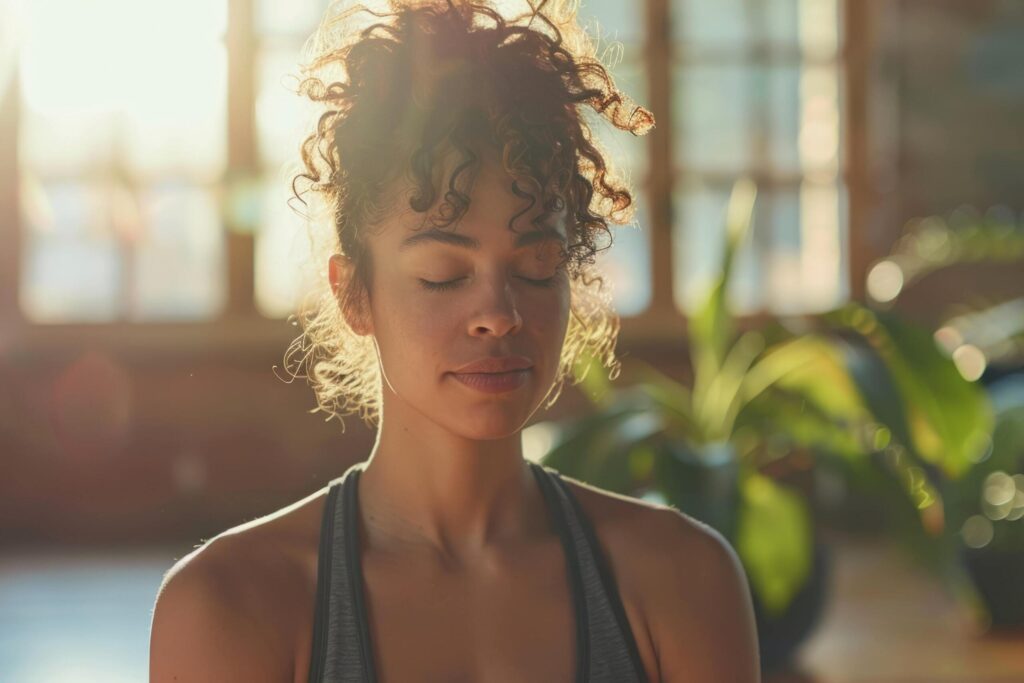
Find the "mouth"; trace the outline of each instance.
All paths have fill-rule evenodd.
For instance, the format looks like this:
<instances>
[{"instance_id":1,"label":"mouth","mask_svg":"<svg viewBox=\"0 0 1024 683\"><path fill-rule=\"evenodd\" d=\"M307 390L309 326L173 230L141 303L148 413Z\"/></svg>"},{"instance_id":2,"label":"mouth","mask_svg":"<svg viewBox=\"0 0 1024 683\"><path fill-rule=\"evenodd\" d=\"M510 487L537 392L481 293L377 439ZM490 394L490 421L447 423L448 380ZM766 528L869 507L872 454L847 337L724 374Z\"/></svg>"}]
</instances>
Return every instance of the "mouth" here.
<instances>
[{"instance_id":1,"label":"mouth","mask_svg":"<svg viewBox=\"0 0 1024 683\"><path fill-rule=\"evenodd\" d=\"M513 391L525 384L533 368L525 368L502 372L452 373L453 377L463 384L473 389L486 393L505 393Z\"/></svg>"}]
</instances>

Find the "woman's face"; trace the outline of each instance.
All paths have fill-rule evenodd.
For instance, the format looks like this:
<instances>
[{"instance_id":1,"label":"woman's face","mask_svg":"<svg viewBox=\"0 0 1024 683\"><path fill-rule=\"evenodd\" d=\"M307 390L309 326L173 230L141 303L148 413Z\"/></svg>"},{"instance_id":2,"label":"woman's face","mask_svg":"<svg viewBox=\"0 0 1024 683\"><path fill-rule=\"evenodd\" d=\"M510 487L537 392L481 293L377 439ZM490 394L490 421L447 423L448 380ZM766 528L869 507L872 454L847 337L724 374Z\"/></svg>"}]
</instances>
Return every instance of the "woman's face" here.
<instances>
[{"instance_id":1,"label":"woman's face","mask_svg":"<svg viewBox=\"0 0 1024 683\"><path fill-rule=\"evenodd\" d=\"M435 230L423 222L424 214L412 212L404 201L367 239L373 265L370 301L370 331L376 339L385 373L384 395L385 419L391 411L411 408L451 432L472 439L498 439L520 431L547 395L557 374L570 308L570 282L559 253L566 237L564 213L547 218L546 229L539 232L530 220L540 212L537 207L517 218L513 231L508 228L509 218L523 210L526 201L511 192L511 177L491 161L483 165L472 188L470 206L458 224ZM480 359L505 356L524 357L532 367L516 375L516 386L487 391L479 387L482 379L493 386L495 377L472 376L455 372Z\"/></svg>"}]
</instances>

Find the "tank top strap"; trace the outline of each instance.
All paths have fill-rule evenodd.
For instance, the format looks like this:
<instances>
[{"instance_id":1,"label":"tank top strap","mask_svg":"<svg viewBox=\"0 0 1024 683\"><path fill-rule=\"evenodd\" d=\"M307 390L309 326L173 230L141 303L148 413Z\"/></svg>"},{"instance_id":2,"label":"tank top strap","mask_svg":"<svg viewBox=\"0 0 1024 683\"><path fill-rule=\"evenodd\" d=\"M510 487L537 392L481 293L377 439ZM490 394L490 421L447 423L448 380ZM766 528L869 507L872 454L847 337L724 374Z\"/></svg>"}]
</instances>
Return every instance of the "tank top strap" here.
<instances>
[{"instance_id":1,"label":"tank top strap","mask_svg":"<svg viewBox=\"0 0 1024 683\"><path fill-rule=\"evenodd\" d=\"M534 472L549 485L542 488L555 514L562 518L570 534L575 566L584 599L585 607L582 614L577 614L577 627L586 629L584 667L581 680L588 683L619 682L647 683L646 673L643 667L634 635L631 628L611 569L592 524L567 483L557 470L531 462Z\"/></svg>"},{"instance_id":2,"label":"tank top strap","mask_svg":"<svg viewBox=\"0 0 1024 683\"><path fill-rule=\"evenodd\" d=\"M313 635L313 644L308 683L377 683L370 647L359 557L357 481L366 463L357 463L331 483L325 500L320 539L316 601Z\"/></svg>"}]
</instances>

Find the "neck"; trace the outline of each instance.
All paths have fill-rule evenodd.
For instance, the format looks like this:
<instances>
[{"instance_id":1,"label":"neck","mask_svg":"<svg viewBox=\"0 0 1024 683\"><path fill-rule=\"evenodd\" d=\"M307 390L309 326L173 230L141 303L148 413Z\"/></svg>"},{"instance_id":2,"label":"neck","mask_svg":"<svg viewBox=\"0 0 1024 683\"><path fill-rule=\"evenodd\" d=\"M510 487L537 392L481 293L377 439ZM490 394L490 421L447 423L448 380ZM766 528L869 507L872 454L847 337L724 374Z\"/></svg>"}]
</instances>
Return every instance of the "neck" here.
<instances>
[{"instance_id":1,"label":"neck","mask_svg":"<svg viewBox=\"0 0 1024 683\"><path fill-rule=\"evenodd\" d=\"M487 440L468 439L453 433L417 413L390 422L382 418L375 445L360 481L360 502L370 545L389 550L432 550L448 563L461 564L500 545L546 534L548 530L547 512L532 472L522 454L520 431L504 438Z\"/></svg>"}]
</instances>

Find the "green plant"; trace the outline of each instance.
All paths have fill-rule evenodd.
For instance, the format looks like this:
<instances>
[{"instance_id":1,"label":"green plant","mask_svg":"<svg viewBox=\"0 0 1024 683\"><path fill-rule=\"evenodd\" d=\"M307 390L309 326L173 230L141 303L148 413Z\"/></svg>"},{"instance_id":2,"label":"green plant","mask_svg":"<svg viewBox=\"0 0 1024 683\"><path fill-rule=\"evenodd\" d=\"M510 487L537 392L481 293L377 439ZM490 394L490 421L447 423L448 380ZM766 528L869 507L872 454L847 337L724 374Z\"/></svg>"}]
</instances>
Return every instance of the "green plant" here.
<instances>
[{"instance_id":1,"label":"green plant","mask_svg":"<svg viewBox=\"0 0 1024 683\"><path fill-rule=\"evenodd\" d=\"M995 421L990 449L986 453L984 459L971 468L963 478L951 483L947 495L951 526L958 530L966 546L978 549L983 548L1000 552L1024 552L1024 377L1011 377L996 383L991 389L995 411Z\"/></svg>"},{"instance_id":2,"label":"green plant","mask_svg":"<svg viewBox=\"0 0 1024 683\"><path fill-rule=\"evenodd\" d=\"M911 512L907 535L928 551L949 546L933 539L948 538L940 492L942 481L960 476L978 459L991 425L991 414L982 391L962 378L926 332L889 315L853 303L824 314L773 322L762 329L740 330L726 302L734 259L749 230L756 191L751 181L740 181L734 188L726 215L726 240L719 273L704 302L689 320L688 345L694 380L687 386L636 360L622 370L627 388L617 389L586 358L577 369L585 392L595 404L595 412L561 427L559 442L543 459L554 468L605 488L633 495L655 496L716 528L733 543L768 614L782 613L809 575L813 537L809 504L797 490L763 473L766 464L797 449L838 460L851 469L870 473L899 499L902 512Z\"/></svg>"},{"instance_id":3,"label":"green plant","mask_svg":"<svg viewBox=\"0 0 1024 683\"><path fill-rule=\"evenodd\" d=\"M973 421L985 430L975 430L966 466L939 476L945 524L938 543L928 543L930 552L943 555L935 564L957 577L960 569L954 557L965 547L1024 552L1024 522L1014 524L1024 513L1024 400L1018 379L987 388L986 414L966 411L948 416L963 434ZM993 208L983 214L970 207L962 207L947 217L932 216L909 222L889 254L871 266L866 291L883 307L894 306L910 284L957 266L980 264L1011 267L1024 261L1024 224L1015 221L1008 211ZM964 301L952 301L933 335L935 344L929 344L922 334L916 343L941 348L943 356L950 359L962 378L950 377L943 390L957 392L967 380L980 392L973 382L980 379L989 363L1019 364L1024 354L1024 297L1015 295L992 302L966 287ZM1003 494L1021 492L1015 508L1013 495L994 509L985 502L986 497L999 497L1000 486Z\"/></svg>"}]
</instances>

